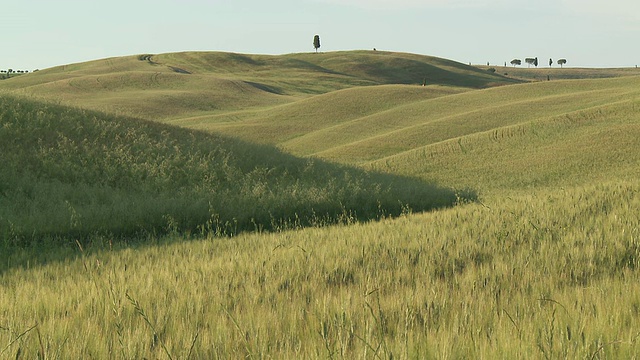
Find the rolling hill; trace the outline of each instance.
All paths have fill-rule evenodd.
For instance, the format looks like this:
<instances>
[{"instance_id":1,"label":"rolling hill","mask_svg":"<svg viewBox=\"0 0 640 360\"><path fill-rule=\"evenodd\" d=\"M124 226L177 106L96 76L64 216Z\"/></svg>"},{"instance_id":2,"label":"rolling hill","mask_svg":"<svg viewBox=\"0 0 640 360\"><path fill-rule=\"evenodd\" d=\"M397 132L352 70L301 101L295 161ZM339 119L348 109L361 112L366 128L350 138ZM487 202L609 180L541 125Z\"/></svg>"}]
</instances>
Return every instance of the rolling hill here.
<instances>
[{"instance_id":1,"label":"rolling hill","mask_svg":"<svg viewBox=\"0 0 640 360\"><path fill-rule=\"evenodd\" d=\"M595 177L605 178L613 173L636 175L640 160L632 150L638 145L639 131L635 123L640 93L640 77L620 77L605 79L592 79L540 82L470 91L463 91L456 88L396 86L390 87L360 87L334 92L289 104L234 116L203 117L177 122L182 125L237 137L247 141L274 145L294 155L316 157L332 161L440 181L454 186L488 190L530 189L533 183L550 186L562 184L569 179L573 184L589 182ZM610 154L628 152L627 159L624 163L611 162ZM614 142L611 133L618 133L621 137ZM583 131L593 131L589 134L577 135ZM601 135L603 142L596 141Z\"/></svg>"},{"instance_id":2,"label":"rolling hill","mask_svg":"<svg viewBox=\"0 0 640 360\"><path fill-rule=\"evenodd\" d=\"M518 81L444 59L411 54L363 51L314 54L295 54L275 56L208 52L192 52L151 55L141 55L106 59L51 68L0 82L0 88L71 105L119 114L126 114L157 121L233 111L263 108L286 103L315 95L352 87L391 84L421 84L426 80L428 84L435 84L471 88L477 88L514 83Z\"/></svg>"}]
</instances>

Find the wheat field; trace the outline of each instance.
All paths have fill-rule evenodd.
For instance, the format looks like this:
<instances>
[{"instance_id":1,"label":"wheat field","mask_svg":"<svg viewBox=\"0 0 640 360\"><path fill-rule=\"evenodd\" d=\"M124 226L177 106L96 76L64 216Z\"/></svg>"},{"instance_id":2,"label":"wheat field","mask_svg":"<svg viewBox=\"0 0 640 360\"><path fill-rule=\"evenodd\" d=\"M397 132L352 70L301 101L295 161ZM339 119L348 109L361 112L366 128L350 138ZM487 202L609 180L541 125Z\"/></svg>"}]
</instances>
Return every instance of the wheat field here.
<instances>
[{"instance_id":1,"label":"wheat field","mask_svg":"<svg viewBox=\"0 0 640 360\"><path fill-rule=\"evenodd\" d=\"M573 80L524 83L533 73L511 78L440 59L407 54L338 53L298 54L280 57L216 53L188 53L116 58L52 69L0 81L0 240L0 358L17 359L117 358L128 359L328 358L332 359L635 358L640 351L640 167L639 78L621 70L612 75L605 72L566 70ZM427 87L412 82L417 68L431 77ZM156 71L158 83L146 83Z\"/></svg>"}]
</instances>

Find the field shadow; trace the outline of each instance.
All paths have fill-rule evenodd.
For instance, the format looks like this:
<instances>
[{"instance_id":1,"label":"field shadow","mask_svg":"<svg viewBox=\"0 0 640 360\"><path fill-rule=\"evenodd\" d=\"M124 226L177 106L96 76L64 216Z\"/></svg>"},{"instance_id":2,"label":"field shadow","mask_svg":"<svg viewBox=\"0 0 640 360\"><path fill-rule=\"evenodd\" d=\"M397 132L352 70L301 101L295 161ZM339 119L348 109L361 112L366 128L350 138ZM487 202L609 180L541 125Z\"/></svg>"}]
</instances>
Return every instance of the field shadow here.
<instances>
[{"instance_id":1,"label":"field shadow","mask_svg":"<svg viewBox=\"0 0 640 360\"><path fill-rule=\"evenodd\" d=\"M19 238L3 239L4 245L0 242L0 276L10 270L34 268L54 263L74 261L88 255L105 251L120 251L131 248L142 249L151 246L171 245L178 241L197 241L214 238L222 240L247 233L269 233L300 230L307 228L373 222L414 213L437 211L453 207L460 204L477 201L477 193L470 189L457 190L409 177L364 171L325 163L313 166L320 172L326 172L318 177L318 181L329 183L343 179L359 183L360 191L337 185L335 197L326 196L318 199L298 201L284 198L272 207L265 206L258 198L235 199L220 205L225 209L212 213L206 199L196 200L195 196L180 200L173 198L160 201L148 208L146 215L122 213L119 217L141 220L146 217L148 221L130 221L120 225L87 231L69 228L64 232L60 231L38 232L35 228L31 234L24 234ZM167 202L180 202L182 207L172 209L165 206ZM138 200L132 199L131 203L122 204L121 208L133 207ZM243 213L233 212L239 207L244 209ZM105 213L100 216L114 217ZM185 203L191 204L184 208Z\"/></svg>"},{"instance_id":2,"label":"field shadow","mask_svg":"<svg viewBox=\"0 0 640 360\"><path fill-rule=\"evenodd\" d=\"M316 178L309 187L318 192L322 191L322 184L334 184L344 181L358 186L332 185L333 192L320 197L299 199L284 197L270 206L259 198L250 196L242 198L234 197L220 201L216 210L211 209L211 199L202 199L198 193L187 195L181 190L182 198L175 197L153 200L114 195L118 199L129 198L130 202L120 204L121 214L110 214L111 209L96 213L99 217L129 219L120 225L112 223L105 227L88 227L38 231L32 227L32 232L4 239L4 247L0 242L0 275L10 270L34 268L53 263L73 261L96 252L124 250L130 248L142 249L148 246L160 246L178 241L197 241L213 237L223 239L246 233L278 232L308 228L362 223L397 217L409 213L437 211L477 200L476 192L468 189L459 191L415 178L365 171L310 159L303 165L299 163L301 159L279 154L291 162L283 171L291 171L291 166L308 166L307 175ZM139 201L146 201L149 205L142 212L130 213L123 209L134 208ZM89 218L88 212L77 208L85 222L96 221ZM274 150L264 147L251 147L255 150L269 152ZM301 191L297 186L284 188L292 192ZM178 203L176 207L167 206L168 203Z\"/></svg>"}]
</instances>

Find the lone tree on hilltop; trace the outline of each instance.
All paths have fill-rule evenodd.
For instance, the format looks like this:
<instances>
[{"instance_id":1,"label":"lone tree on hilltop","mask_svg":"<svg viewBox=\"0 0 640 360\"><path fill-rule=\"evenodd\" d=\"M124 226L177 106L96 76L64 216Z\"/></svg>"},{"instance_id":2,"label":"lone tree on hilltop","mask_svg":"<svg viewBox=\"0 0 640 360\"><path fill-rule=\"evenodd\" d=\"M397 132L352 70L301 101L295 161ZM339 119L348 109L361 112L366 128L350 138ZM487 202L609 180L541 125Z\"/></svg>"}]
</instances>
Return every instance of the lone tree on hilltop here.
<instances>
[{"instance_id":1,"label":"lone tree on hilltop","mask_svg":"<svg viewBox=\"0 0 640 360\"><path fill-rule=\"evenodd\" d=\"M318 50L321 46L320 41L320 39L319 35L315 35L314 38L313 44L316 52L316 54Z\"/></svg>"},{"instance_id":2,"label":"lone tree on hilltop","mask_svg":"<svg viewBox=\"0 0 640 360\"><path fill-rule=\"evenodd\" d=\"M522 64L522 61L519 59L513 59L511 62L511 63L514 67L518 65L518 66Z\"/></svg>"},{"instance_id":3,"label":"lone tree on hilltop","mask_svg":"<svg viewBox=\"0 0 640 360\"><path fill-rule=\"evenodd\" d=\"M562 68L564 64L568 63L567 62L567 60L565 59L559 59L557 62L561 67Z\"/></svg>"},{"instance_id":4,"label":"lone tree on hilltop","mask_svg":"<svg viewBox=\"0 0 640 360\"><path fill-rule=\"evenodd\" d=\"M549 62L549 67L552 67L553 61L550 57Z\"/></svg>"}]
</instances>

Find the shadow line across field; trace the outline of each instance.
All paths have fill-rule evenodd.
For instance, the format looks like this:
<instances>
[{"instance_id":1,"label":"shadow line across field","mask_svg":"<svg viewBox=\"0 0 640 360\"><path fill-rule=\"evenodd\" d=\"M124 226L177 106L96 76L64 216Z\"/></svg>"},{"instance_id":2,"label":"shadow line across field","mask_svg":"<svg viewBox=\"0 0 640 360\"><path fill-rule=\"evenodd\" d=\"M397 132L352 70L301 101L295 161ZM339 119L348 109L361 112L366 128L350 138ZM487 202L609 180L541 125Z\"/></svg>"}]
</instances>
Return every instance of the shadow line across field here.
<instances>
[{"instance_id":1,"label":"shadow line across field","mask_svg":"<svg viewBox=\"0 0 640 360\"><path fill-rule=\"evenodd\" d=\"M472 201L476 199L475 191L460 191L409 177L373 172L311 158L298 158L270 146L253 144L226 137L133 118L120 117L3 95L0 99L0 120L3 130L0 134L0 168L0 244L8 259L0 263L0 271L34 264L76 255L78 245L133 244L157 243L165 234L187 239L214 236L232 236L249 231L271 231L371 221L412 212L428 211L453 206L461 200Z\"/></svg>"}]
</instances>

